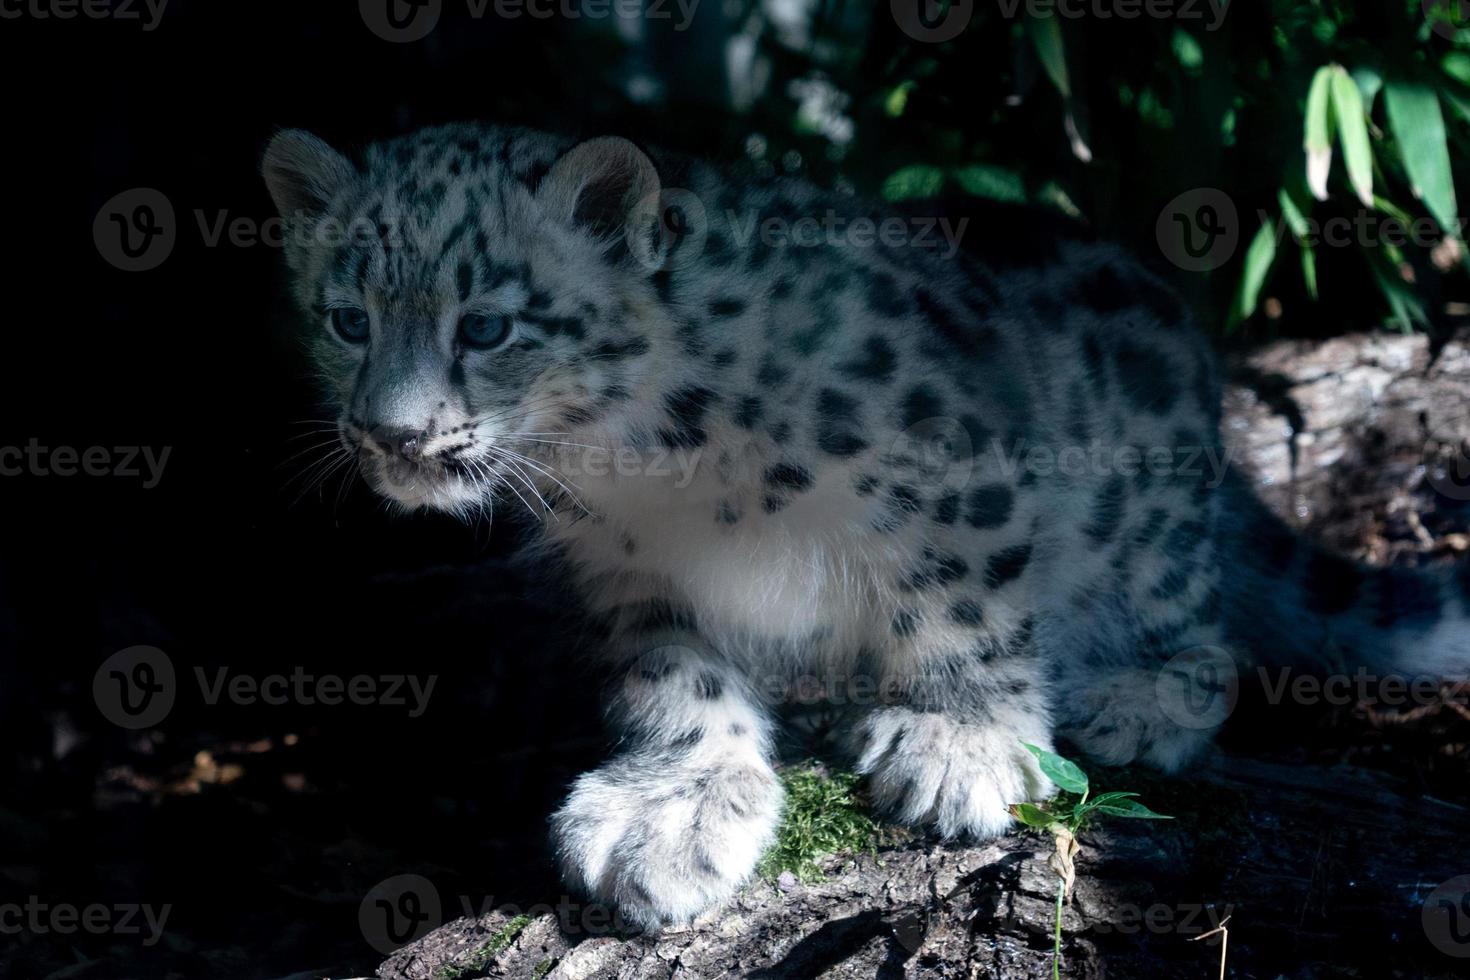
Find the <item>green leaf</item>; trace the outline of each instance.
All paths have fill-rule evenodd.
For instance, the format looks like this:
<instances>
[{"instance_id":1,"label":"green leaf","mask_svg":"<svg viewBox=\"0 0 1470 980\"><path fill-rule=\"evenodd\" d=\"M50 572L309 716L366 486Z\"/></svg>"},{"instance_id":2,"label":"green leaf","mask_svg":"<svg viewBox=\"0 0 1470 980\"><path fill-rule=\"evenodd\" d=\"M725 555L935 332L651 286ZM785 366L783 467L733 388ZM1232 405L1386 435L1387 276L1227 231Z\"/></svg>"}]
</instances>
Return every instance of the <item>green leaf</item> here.
<instances>
[{"instance_id":1,"label":"green leaf","mask_svg":"<svg viewBox=\"0 0 1470 980\"><path fill-rule=\"evenodd\" d=\"M1405 282L1392 261L1369 250L1369 263L1376 282L1392 313L1392 319L1403 333L1413 333L1416 324L1428 325L1428 317L1418 296Z\"/></svg>"},{"instance_id":2,"label":"green leaf","mask_svg":"<svg viewBox=\"0 0 1470 980\"><path fill-rule=\"evenodd\" d=\"M1085 806L1089 808L1123 799L1136 797L1141 795L1135 792L1108 792L1092 797Z\"/></svg>"},{"instance_id":3,"label":"green leaf","mask_svg":"<svg viewBox=\"0 0 1470 980\"><path fill-rule=\"evenodd\" d=\"M1004 202L1025 203L1027 199L1024 183L1020 175L1013 171L999 166L980 164L973 164L952 170L950 175L957 184L968 193L976 196Z\"/></svg>"},{"instance_id":4,"label":"green leaf","mask_svg":"<svg viewBox=\"0 0 1470 980\"><path fill-rule=\"evenodd\" d=\"M1353 70L1351 74L1353 79L1359 90L1366 114L1371 116L1374 102L1377 95L1382 89L1384 83L1382 77L1375 69L1368 67L1360 67Z\"/></svg>"},{"instance_id":5,"label":"green leaf","mask_svg":"<svg viewBox=\"0 0 1470 980\"><path fill-rule=\"evenodd\" d=\"M1305 202L1299 203L1288 189L1283 187L1278 191L1278 200L1281 206L1284 217L1293 234L1300 239L1309 236L1310 227L1302 207Z\"/></svg>"},{"instance_id":6,"label":"green leaf","mask_svg":"<svg viewBox=\"0 0 1470 980\"><path fill-rule=\"evenodd\" d=\"M1203 52L1198 40L1191 34L1180 27L1176 27L1171 38L1171 46L1176 59L1181 67L1190 73L1196 73L1203 67Z\"/></svg>"},{"instance_id":7,"label":"green leaf","mask_svg":"<svg viewBox=\"0 0 1470 980\"><path fill-rule=\"evenodd\" d=\"M1303 278L1309 296L1314 302L1319 298L1316 259L1314 250L1306 245L1300 245Z\"/></svg>"},{"instance_id":8,"label":"green leaf","mask_svg":"<svg viewBox=\"0 0 1470 980\"><path fill-rule=\"evenodd\" d=\"M1297 242L1300 250L1303 276L1309 296L1314 300L1318 299L1316 258L1313 246L1309 242L1311 229L1306 212L1310 207L1310 201L1299 186L1284 187L1279 190L1278 199L1283 215Z\"/></svg>"},{"instance_id":9,"label":"green leaf","mask_svg":"<svg viewBox=\"0 0 1470 980\"><path fill-rule=\"evenodd\" d=\"M1156 813L1134 799L1121 799L1096 806L1097 812L1119 817L1139 819L1173 819L1173 817Z\"/></svg>"},{"instance_id":10,"label":"green leaf","mask_svg":"<svg viewBox=\"0 0 1470 980\"><path fill-rule=\"evenodd\" d=\"M1254 313L1264 284L1276 258L1277 251L1274 230L1270 224L1264 224L1258 231L1247 252L1245 265L1226 328L1232 330Z\"/></svg>"},{"instance_id":11,"label":"green leaf","mask_svg":"<svg viewBox=\"0 0 1470 980\"><path fill-rule=\"evenodd\" d=\"M1454 50L1445 54L1440 65L1447 75L1464 85L1470 85L1470 53L1458 50Z\"/></svg>"},{"instance_id":12,"label":"green leaf","mask_svg":"<svg viewBox=\"0 0 1470 980\"><path fill-rule=\"evenodd\" d=\"M1391 81L1384 90L1389 125L1396 141L1414 192L1444 230L1454 235L1458 227L1457 205L1444 120L1435 90L1426 85Z\"/></svg>"},{"instance_id":13,"label":"green leaf","mask_svg":"<svg viewBox=\"0 0 1470 980\"><path fill-rule=\"evenodd\" d=\"M1010 811L1017 820L1026 826L1041 829L1048 829L1057 819L1052 815L1034 804L1027 803L1011 804Z\"/></svg>"},{"instance_id":14,"label":"green leaf","mask_svg":"<svg viewBox=\"0 0 1470 980\"><path fill-rule=\"evenodd\" d=\"M884 181L882 194L889 201L933 197L939 194L944 184L945 174L941 168L929 165L916 164L904 167L893 173Z\"/></svg>"},{"instance_id":15,"label":"green leaf","mask_svg":"<svg viewBox=\"0 0 1470 980\"><path fill-rule=\"evenodd\" d=\"M1371 207L1373 198L1372 154L1365 110L1360 90L1349 74L1339 66L1334 66L1331 78L1333 116L1350 181L1363 204Z\"/></svg>"},{"instance_id":16,"label":"green leaf","mask_svg":"<svg viewBox=\"0 0 1470 980\"><path fill-rule=\"evenodd\" d=\"M1060 25L1060 18L1053 16L1042 17L1030 16L1025 19L1025 28L1043 68L1054 85L1064 98L1071 99L1071 89Z\"/></svg>"},{"instance_id":17,"label":"green leaf","mask_svg":"<svg viewBox=\"0 0 1470 980\"><path fill-rule=\"evenodd\" d=\"M1470 123L1470 102L1447 90L1441 93L1443 97L1463 122Z\"/></svg>"},{"instance_id":18,"label":"green leaf","mask_svg":"<svg viewBox=\"0 0 1470 980\"><path fill-rule=\"evenodd\" d=\"M1375 196L1373 206L1378 210L1394 218L1406 227L1413 223L1413 217L1406 211L1383 197Z\"/></svg>"},{"instance_id":19,"label":"green leaf","mask_svg":"<svg viewBox=\"0 0 1470 980\"><path fill-rule=\"evenodd\" d=\"M1304 147L1307 155L1307 181L1313 195L1320 200L1327 200L1327 179L1330 171L1332 156L1331 86L1332 70L1331 66L1323 66L1314 76L1308 94L1305 115Z\"/></svg>"},{"instance_id":20,"label":"green leaf","mask_svg":"<svg viewBox=\"0 0 1470 980\"><path fill-rule=\"evenodd\" d=\"M905 111L910 93L916 86L916 82L910 79L903 82L893 88L889 93L884 102L885 113L890 117L901 117Z\"/></svg>"},{"instance_id":21,"label":"green leaf","mask_svg":"<svg viewBox=\"0 0 1470 980\"><path fill-rule=\"evenodd\" d=\"M1022 743L1037 759L1043 773L1061 789L1074 793L1085 793L1088 788L1088 778L1081 768L1071 761L1057 754L1028 743Z\"/></svg>"}]
</instances>

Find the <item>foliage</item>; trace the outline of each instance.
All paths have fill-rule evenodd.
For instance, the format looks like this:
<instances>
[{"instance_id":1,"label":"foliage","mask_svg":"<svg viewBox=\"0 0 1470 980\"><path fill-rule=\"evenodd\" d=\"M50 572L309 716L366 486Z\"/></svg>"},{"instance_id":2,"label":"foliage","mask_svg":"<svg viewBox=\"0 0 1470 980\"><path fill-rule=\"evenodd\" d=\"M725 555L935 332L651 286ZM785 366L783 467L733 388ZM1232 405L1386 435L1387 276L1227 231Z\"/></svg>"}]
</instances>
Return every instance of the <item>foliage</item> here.
<instances>
[{"instance_id":1,"label":"foliage","mask_svg":"<svg viewBox=\"0 0 1470 980\"><path fill-rule=\"evenodd\" d=\"M814 123L810 105L792 106L785 135L766 128L762 144L773 161L795 147L810 169L894 199L955 193L1059 207L1155 261L1169 254L1160 217L1166 203L1195 188L1219 188L1236 208L1238 244L1218 269L1176 272L1180 285L1221 331L1285 311L1300 320L1331 320L1343 329L1385 319L1403 328L1443 324L1447 297L1467 292L1457 193L1470 140L1470 30L1460 28L1460 0L1293 0L1159 5L1195 15L1147 16L1152 5L1101 2L973 4L966 29L942 43L919 42L904 32L887 6L813 0L811 34L798 49L767 36L778 78L821 79L840 93L823 104L850 117L850 127ZM1328 243L1324 231L1333 219L1347 233Z\"/></svg>"},{"instance_id":2,"label":"foliage","mask_svg":"<svg viewBox=\"0 0 1470 980\"><path fill-rule=\"evenodd\" d=\"M1076 763L1057 754L1028 743L1023 746L1035 756L1042 771L1061 791L1057 796L1040 805L1024 802L1011 805L1012 815L1025 826L1053 834L1057 846L1050 863L1059 878L1055 909L1053 973L1054 980L1060 980L1062 910L1064 899L1069 895L1075 878L1074 859L1080 848L1075 836L1099 815L1138 819L1173 819L1154 812L1135 799L1139 794L1131 792L1107 792L1091 798L1088 776Z\"/></svg>"}]
</instances>

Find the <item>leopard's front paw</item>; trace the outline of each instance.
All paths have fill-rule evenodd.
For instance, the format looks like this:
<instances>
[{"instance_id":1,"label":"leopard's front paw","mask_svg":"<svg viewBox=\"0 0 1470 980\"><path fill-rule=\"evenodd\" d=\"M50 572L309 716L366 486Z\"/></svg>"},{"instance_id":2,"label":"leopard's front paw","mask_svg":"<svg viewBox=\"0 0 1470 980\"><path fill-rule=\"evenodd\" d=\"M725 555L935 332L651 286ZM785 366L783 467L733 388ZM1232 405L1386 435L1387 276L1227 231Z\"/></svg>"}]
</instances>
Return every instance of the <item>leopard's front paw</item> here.
<instances>
[{"instance_id":1,"label":"leopard's front paw","mask_svg":"<svg viewBox=\"0 0 1470 980\"><path fill-rule=\"evenodd\" d=\"M964 835L983 838L1002 834L1011 824L1009 804L1040 799L1050 795L1054 789L1022 742L1051 748L1050 733L1040 724L1009 725L964 723L941 714L896 707L875 710L864 717L856 728L857 771L868 776L873 801L906 823L934 826L946 839Z\"/></svg>"},{"instance_id":2,"label":"leopard's front paw","mask_svg":"<svg viewBox=\"0 0 1470 980\"><path fill-rule=\"evenodd\" d=\"M629 924L647 929L686 922L729 897L749 875L773 838L781 815L782 789L770 766L669 764L666 759L625 756L578 778L564 806L553 817L553 836L561 869L567 884L596 900L613 904Z\"/></svg>"}]
</instances>

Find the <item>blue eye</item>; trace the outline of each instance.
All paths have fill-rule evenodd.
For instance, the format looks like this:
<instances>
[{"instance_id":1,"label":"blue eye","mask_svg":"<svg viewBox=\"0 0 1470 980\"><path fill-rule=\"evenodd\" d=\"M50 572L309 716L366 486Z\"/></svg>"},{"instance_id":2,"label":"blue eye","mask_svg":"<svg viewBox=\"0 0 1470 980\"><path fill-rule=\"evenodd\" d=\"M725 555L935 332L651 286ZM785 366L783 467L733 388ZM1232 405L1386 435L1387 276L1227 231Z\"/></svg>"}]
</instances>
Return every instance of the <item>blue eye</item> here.
<instances>
[{"instance_id":1,"label":"blue eye","mask_svg":"<svg viewBox=\"0 0 1470 980\"><path fill-rule=\"evenodd\" d=\"M465 314L459 322L458 330L460 341L468 348L486 349L494 347L505 341L511 332L512 322L509 316L494 316L478 314Z\"/></svg>"},{"instance_id":2,"label":"blue eye","mask_svg":"<svg viewBox=\"0 0 1470 980\"><path fill-rule=\"evenodd\" d=\"M330 314L333 327L342 338L351 343L362 343L368 339L370 319L366 311L358 308L335 308Z\"/></svg>"}]
</instances>

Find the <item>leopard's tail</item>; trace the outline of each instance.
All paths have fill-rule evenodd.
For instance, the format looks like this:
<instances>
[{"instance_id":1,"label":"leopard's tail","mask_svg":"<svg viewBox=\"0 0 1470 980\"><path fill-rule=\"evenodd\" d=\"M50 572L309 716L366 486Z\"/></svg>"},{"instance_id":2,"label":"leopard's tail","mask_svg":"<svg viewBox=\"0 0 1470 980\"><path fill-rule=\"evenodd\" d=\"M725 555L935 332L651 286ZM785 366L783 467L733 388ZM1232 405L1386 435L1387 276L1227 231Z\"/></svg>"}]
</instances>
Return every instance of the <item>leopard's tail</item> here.
<instances>
[{"instance_id":1,"label":"leopard's tail","mask_svg":"<svg viewBox=\"0 0 1470 980\"><path fill-rule=\"evenodd\" d=\"M1297 668L1320 674L1349 673L1365 668L1378 676L1470 680L1470 564L1432 569L1375 568L1333 553L1298 534L1257 499L1239 477L1230 486L1223 540L1231 542L1223 586L1227 633L1233 646L1262 666Z\"/></svg>"}]
</instances>

